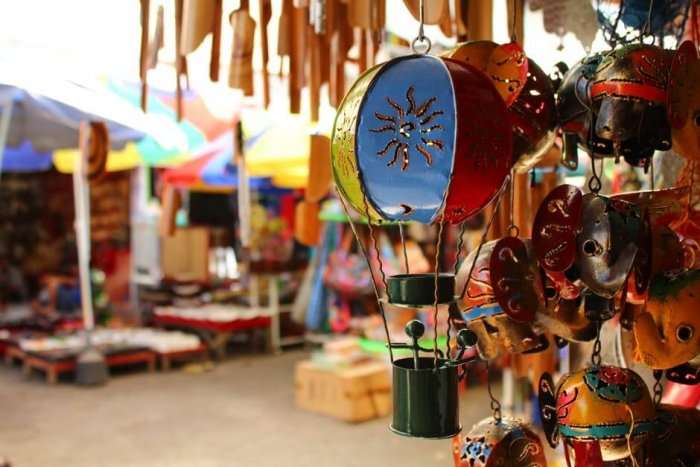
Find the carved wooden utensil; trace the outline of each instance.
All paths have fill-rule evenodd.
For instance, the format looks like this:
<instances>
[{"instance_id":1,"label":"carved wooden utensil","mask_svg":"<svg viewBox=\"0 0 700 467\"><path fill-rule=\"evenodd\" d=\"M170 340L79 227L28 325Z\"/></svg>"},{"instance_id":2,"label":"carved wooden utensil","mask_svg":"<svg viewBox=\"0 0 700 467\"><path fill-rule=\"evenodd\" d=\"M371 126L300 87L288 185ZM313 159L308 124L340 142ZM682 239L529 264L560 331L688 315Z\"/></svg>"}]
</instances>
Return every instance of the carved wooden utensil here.
<instances>
[{"instance_id":1,"label":"carved wooden utensil","mask_svg":"<svg viewBox=\"0 0 700 467\"><path fill-rule=\"evenodd\" d=\"M228 83L230 87L243 90L245 96L253 96L253 70L252 59L254 43L254 36L256 23L249 13L249 4L248 0L241 0L240 8L232 12L229 17L229 21L233 31L233 41L229 73L229 79Z\"/></svg>"},{"instance_id":2,"label":"carved wooden utensil","mask_svg":"<svg viewBox=\"0 0 700 467\"><path fill-rule=\"evenodd\" d=\"M267 29L272 15L272 8L270 0L259 0L260 22L260 36L261 42L262 64L263 92L263 104L266 109L269 105L270 101L270 89L268 68L269 56L269 49Z\"/></svg>"}]
</instances>

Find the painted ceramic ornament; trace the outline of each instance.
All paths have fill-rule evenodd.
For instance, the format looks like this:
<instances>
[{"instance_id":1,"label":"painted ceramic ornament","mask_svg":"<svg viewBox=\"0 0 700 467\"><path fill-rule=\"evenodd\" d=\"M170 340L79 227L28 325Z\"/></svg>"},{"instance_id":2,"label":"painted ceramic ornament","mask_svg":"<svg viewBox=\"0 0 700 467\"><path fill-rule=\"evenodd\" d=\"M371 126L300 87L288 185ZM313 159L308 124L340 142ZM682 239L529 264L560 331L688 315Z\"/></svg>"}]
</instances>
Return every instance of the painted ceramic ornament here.
<instances>
[{"instance_id":1,"label":"painted ceramic ornament","mask_svg":"<svg viewBox=\"0 0 700 467\"><path fill-rule=\"evenodd\" d=\"M503 101L490 80L475 68L454 60L423 55L413 55L395 59L370 69L356 81L339 108L332 135L332 160L334 179L341 194L357 211L375 220L434 222L442 220L453 223L458 223L477 213L486 206L500 189L511 168L511 128Z\"/></svg>"},{"instance_id":2,"label":"painted ceramic ornament","mask_svg":"<svg viewBox=\"0 0 700 467\"><path fill-rule=\"evenodd\" d=\"M684 41L673 56L669 77L667 103L668 116L671 124L671 134L674 151L686 158L692 160L700 160L700 62L696 46L690 41Z\"/></svg>"},{"instance_id":3,"label":"painted ceramic ornament","mask_svg":"<svg viewBox=\"0 0 700 467\"><path fill-rule=\"evenodd\" d=\"M639 375L628 369L610 366L599 366L585 369L564 376L555 389L550 375L544 374L540 380L539 389L539 398L544 429L550 444L554 447L562 438L568 466L579 467L602 467L604 462L618 461L633 456L645 458L645 449L653 433L655 409L646 385Z\"/></svg>"},{"instance_id":4,"label":"painted ceramic ornament","mask_svg":"<svg viewBox=\"0 0 700 467\"><path fill-rule=\"evenodd\" d=\"M636 343L635 352L637 359L653 369L669 369L683 364L700 355L700 314L697 309L700 302L700 269L672 277L656 276L651 285L649 297L644 311L635 317L633 328Z\"/></svg>"},{"instance_id":5,"label":"painted ceramic ornament","mask_svg":"<svg viewBox=\"0 0 700 467\"><path fill-rule=\"evenodd\" d=\"M537 434L521 421L511 418L504 418L498 421L490 417L476 424L466 435L460 439L455 438L455 467L547 467L543 446Z\"/></svg>"},{"instance_id":6,"label":"painted ceramic ornament","mask_svg":"<svg viewBox=\"0 0 700 467\"><path fill-rule=\"evenodd\" d=\"M460 297L457 304L461 313L461 317L465 326L476 334L478 339L477 346L480 354L487 359L495 358L506 353L529 353L541 351L548 347L548 342L545 336L536 330L531 324L515 321L502 309L498 302L491 283L490 263L497 241L492 241L484 244L477 258L476 250L472 251L461 264L456 279L456 292ZM467 288L464 289L470 269L476 257L476 259ZM538 307L545 307L542 302Z\"/></svg>"},{"instance_id":7,"label":"painted ceramic ornament","mask_svg":"<svg viewBox=\"0 0 700 467\"><path fill-rule=\"evenodd\" d=\"M613 156L622 157L633 166L647 166L655 150L668 150L671 146L671 133L666 113L668 73L671 63L671 55L669 51L651 45L633 44L624 46L605 55L596 70L593 80L588 83L588 96L591 110L595 116L594 133L599 140L611 142ZM599 155L595 150L592 155Z\"/></svg>"}]
</instances>

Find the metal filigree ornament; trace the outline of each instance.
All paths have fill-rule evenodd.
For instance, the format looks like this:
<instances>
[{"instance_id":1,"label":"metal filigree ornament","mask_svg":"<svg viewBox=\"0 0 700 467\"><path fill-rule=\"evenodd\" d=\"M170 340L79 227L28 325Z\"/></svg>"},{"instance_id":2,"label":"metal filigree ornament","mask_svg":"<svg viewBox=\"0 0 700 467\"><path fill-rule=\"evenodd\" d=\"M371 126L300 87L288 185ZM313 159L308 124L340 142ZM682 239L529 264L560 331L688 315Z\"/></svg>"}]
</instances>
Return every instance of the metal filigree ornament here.
<instances>
[{"instance_id":1,"label":"metal filigree ornament","mask_svg":"<svg viewBox=\"0 0 700 467\"><path fill-rule=\"evenodd\" d=\"M547 467L543 446L537 434L524 423L512 418L507 418L497 421L492 418L487 418L474 425L472 429L465 435L455 439L456 450L455 467Z\"/></svg>"},{"instance_id":2,"label":"metal filigree ornament","mask_svg":"<svg viewBox=\"0 0 700 467\"><path fill-rule=\"evenodd\" d=\"M332 135L331 156L334 180L342 203L372 273L377 276L373 283L383 319L393 366L393 389L394 415L391 430L401 435L428 438L452 437L461 430L458 415L457 383L464 374L462 368L476 357L467 357L465 351L476 344L476 336L470 329L458 331L455 346L448 332L446 349L438 348L437 322L456 303L454 274L437 270L426 274L411 273L407 254L404 273L386 277L381 259L375 272L348 207L368 219L370 245L376 258L380 259L376 224L386 221L401 223L410 221L438 225L435 264L439 266L443 225L460 223L480 212L500 193L512 167L511 126L506 106L493 81L474 67L452 59L415 54L394 59L371 68L358 78L339 107ZM391 342L384 310L385 304L432 310L434 323L432 348L419 345L418 340L425 332L422 322L412 321L405 330L413 343ZM430 49L430 40L423 35L422 21L418 36L413 43L414 49ZM409 348L414 352L412 357L394 359L393 350ZM433 353L429 358L421 352Z\"/></svg>"},{"instance_id":3,"label":"metal filigree ornament","mask_svg":"<svg viewBox=\"0 0 700 467\"><path fill-rule=\"evenodd\" d=\"M649 442L652 438L656 413L649 391L641 378L631 370L612 366L594 366L564 376L555 388L550 377L546 372L539 382L539 399L544 428L551 446L555 447L559 439L563 441L567 464L576 467L602 467L604 462L612 462L630 458L647 459Z\"/></svg>"}]
</instances>

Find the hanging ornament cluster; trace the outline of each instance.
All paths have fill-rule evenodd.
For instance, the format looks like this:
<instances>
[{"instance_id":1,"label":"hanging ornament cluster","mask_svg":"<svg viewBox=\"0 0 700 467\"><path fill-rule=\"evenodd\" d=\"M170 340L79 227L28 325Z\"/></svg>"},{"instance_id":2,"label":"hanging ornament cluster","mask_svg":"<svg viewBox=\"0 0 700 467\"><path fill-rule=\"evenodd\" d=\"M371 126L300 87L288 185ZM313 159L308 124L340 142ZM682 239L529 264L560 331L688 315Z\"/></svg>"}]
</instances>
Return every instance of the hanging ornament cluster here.
<instances>
[{"instance_id":1,"label":"hanging ornament cluster","mask_svg":"<svg viewBox=\"0 0 700 467\"><path fill-rule=\"evenodd\" d=\"M514 40L504 45L485 40L461 44L439 57L429 56L430 41L423 35L422 24L412 54L371 67L357 79L338 109L331 142L332 169L337 190L356 237L360 237L349 207L366 218L371 246L380 257L374 230L377 224L413 222L438 225L434 272L412 274L407 260L404 272L386 277L381 261L374 268L365 247L361 248L371 272L393 368L393 431L401 435L429 438L455 437L460 431L457 388L468 364L478 357L488 361L510 353L533 353L568 342L594 341L590 366L563 376L557 386L546 373L540 381L539 397L547 438L553 446L562 439L569 466L602 466L609 462L646 466L700 459L694 450L663 444L672 439L696 436L674 429L674 419L699 424L700 415L661 405L661 376L690 385L700 382L700 318L696 318L700 294L700 188L700 86L700 61L695 44L685 43L675 52L644 43L622 45L608 52L587 56L555 81L548 77ZM493 414L453 442L455 466L546 465L540 440L524 423L501 416L500 405L489 390ZM534 215L531 238L522 235L513 219L514 173L531 171L551 147L557 134L562 135L563 165L577 167L579 147L589 154L593 171L585 191L572 185L559 185L546 196ZM653 170L653 153L673 147L687 160L682 187L603 196L601 159L610 158ZM601 326L618 316L637 361L657 371L653 398L642 379L630 369L601 364ZM452 272L441 271L441 243L445 224L462 224L491 205L481 241L460 263L462 243ZM421 321L410 321L405 329L409 342L396 342L390 337L385 311L386 305L433 311L432 347L418 341L427 333ZM510 224L504 237L488 241L488 232L510 187ZM437 322L447 320L446 346L439 348ZM394 357L397 349L409 350L409 356ZM477 356L465 357L468 348L476 346ZM453 346L452 325L458 330Z\"/></svg>"}]
</instances>

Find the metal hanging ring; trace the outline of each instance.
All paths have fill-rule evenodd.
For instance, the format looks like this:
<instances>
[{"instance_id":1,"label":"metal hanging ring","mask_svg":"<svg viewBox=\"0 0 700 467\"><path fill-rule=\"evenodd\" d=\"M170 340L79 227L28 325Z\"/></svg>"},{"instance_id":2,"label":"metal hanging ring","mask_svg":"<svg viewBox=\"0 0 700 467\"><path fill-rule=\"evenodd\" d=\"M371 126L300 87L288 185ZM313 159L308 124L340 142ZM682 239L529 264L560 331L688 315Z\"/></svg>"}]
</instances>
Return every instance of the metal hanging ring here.
<instances>
[{"instance_id":1,"label":"metal hanging ring","mask_svg":"<svg viewBox=\"0 0 700 467\"><path fill-rule=\"evenodd\" d=\"M428 37L423 35L424 36L419 36L413 39L411 43L411 48L414 53L419 54L428 54L432 47L432 42Z\"/></svg>"}]
</instances>

